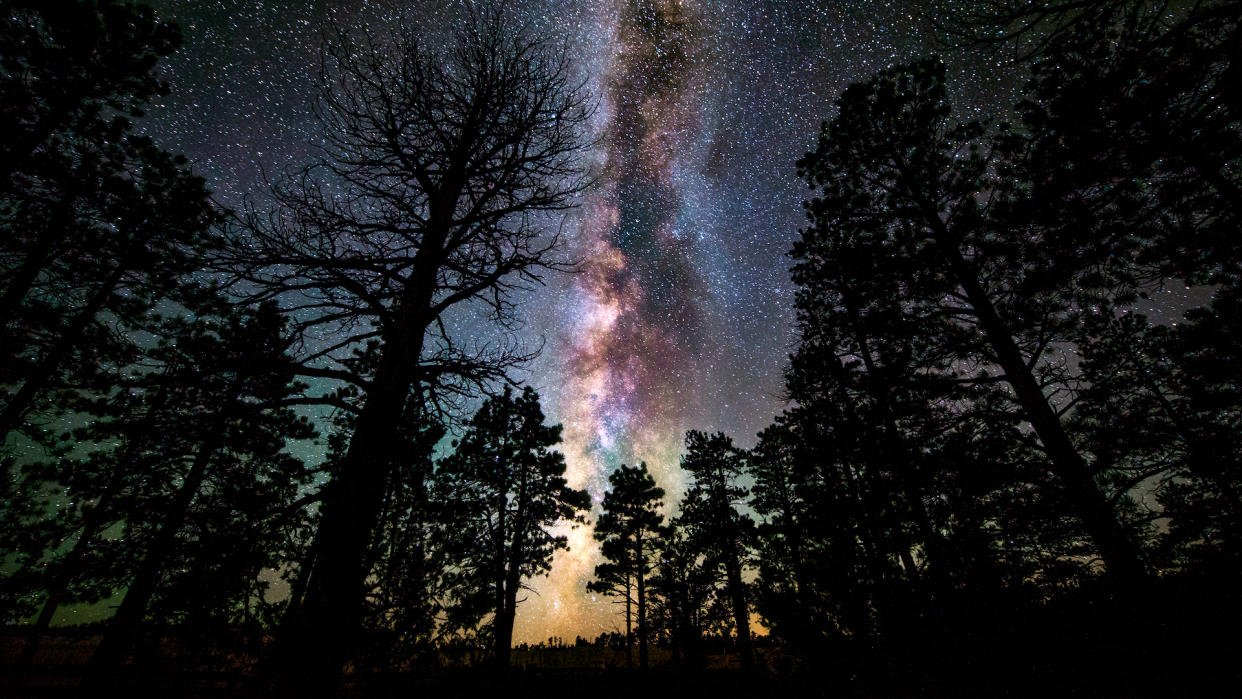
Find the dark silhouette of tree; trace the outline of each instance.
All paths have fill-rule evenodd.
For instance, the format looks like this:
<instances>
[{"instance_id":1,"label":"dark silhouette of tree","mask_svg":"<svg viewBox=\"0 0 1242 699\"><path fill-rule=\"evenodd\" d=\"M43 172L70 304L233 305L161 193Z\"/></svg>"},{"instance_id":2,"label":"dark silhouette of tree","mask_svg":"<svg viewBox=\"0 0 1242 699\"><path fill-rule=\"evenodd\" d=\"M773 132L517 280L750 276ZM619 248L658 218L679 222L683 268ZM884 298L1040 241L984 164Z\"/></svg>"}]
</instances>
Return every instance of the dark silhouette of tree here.
<instances>
[{"instance_id":1,"label":"dark silhouette of tree","mask_svg":"<svg viewBox=\"0 0 1242 699\"><path fill-rule=\"evenodd\" d=\"M1242 485L1238 478L1238 417L1241 406L1232 377L1239 364L1235 341L1238 313L1237 292L1221 291L1209 307L1189 310L1186 323L1174 326L1151 325L1140 313L1121 313L1111 306L1099 306L1084 325L1090 339L1080 344L1084 377L1091 383L1082 393L1074 416L1098 460L1109 462L1114 478L1108 485L1117 499L1138 488L1153 494L1159 506L1138 514L1151 518L1163 518L1167 525L1158 547L1166 567L1187 569L1236 568L1242 547Z\"/></svg>"},{"instance_id":2,"label":"dark silhouette of tree","mask_svg":"<svg viewBox=\"0 0 1242 699\"><path fill-rule=\"evenodd\" d=\"M93 420L64 438L53 460L24 469L25 489L42 502L30 511L43 511L36 519L10 523L26 538L18 556L31 592L43 601L19 663L25 671L56 610L66 603L97 600L124 589L124 597L93 659L90 682L102 681L131 651L149 614L193 628L192 636L220 630L248 616L268 585L259 578L260 570L282 565L284 531L303 516L296 504L309 475L303 464L284 451L288 441L312 437L310 424L283 405L301 387L292 381L294 365L284 354L290 343L276 308L236 309L210 296L188 314L152 320L147 329L159 341L128 369L123 382L111 394L84 396L71 407Z\"/></svg>"},{"instance_id":3,"label":"dark silhouette of tree","mask_svg":"<svg viewBox=\"0 0 1242 699\"><path fill-rule=\"evenodd\" d=\"M755 607L771 633L794 645L805 646L832 630L835 622L833 612L822 608L826 600L813 572L814 561L824 548L819 539L823 532L812 529L816 505L827 505L825 494L818 492L805 459L807 454L798 437L797 428L786 418L778 418L777 422L763 431L756 446L746 457L747 472L754 480L749 505L761 518L756 530L758 578L755 584ZM845 561L837 559L836 565L844 566Z\"/></svg>"},{"instance_id":4,"label":"dark silhouette of tree","mask_svg":"<svg viewBox=\"0 0 1242 699\"><path fill-rule=\"evenodd\" d=\"M1174 10L1161 4L1134 3L1133 14L1096 30L1070 32L1034 63L1028 99L1021 110L1024 133L1023 177L1031 182L1031 212L1045 214L1041 223L1081 247L1090 245L1104 248L1112 257L1104 272L1131 284L1169 277L1218 283L1239 278L1239 251L1235 235L1242 209L1242 178L1236 165L1242 156L1242 96L1239 92L1242 12L1235 3L1204 2Z\"/></svg>"},{"instance_id":5,"label":"dark silhouette of tree","mask_svg":"<svg viewBox=\"0 0 1242 699\"><path fill-rule=\"evenodd\" d=\"M466 426L466 432L456 444L454 452L436 465L443 501L458 512L453 521L462 528L453 534L461 547L453 561L458 572L456 623L471 622L490 612L495 666L502 674L509 666L514 622L519 591L525 587L525 581L548 572L554 552L568 547L567 537L553 532L559 525L585 523L582 513L590 506L589 494L566 485L564 455L550 449L560 442L561 426L546 426L537 393L528 387L516 398L507 386L504 393L488 399Z\"/></svg>"},{"instance_id":6,"label":"dark silhouette of tree","mask_svg":"<svg viewBox=\"0 0 1242 699\"><path fill-rule=\"evenodd\" d=\"M699 565L701 553L698 546L688 538L686 531L679 520L674 519L660 532L656 568L649 581L648 592L650 601L649 626L654 631L659 630L666 634L678 663L693 668L701 668L705 661L702 645L704 630L709 624L707 617L709 602L713 595L715 580L712 572Z\"/></svg>"},{"instance_id":7,"label":"dark silhouette of tree","mask_svg":"<svg viewBox=\"0 0 1242 699\"><path fill-rule=\"evenodd\" d=\"M1242 202L1242 183L1236 166L1242 147L1237 127L1242 114L1242 69L1238 60L1242 13L1236 3L1214 0L1190 2L1123 0L1019 2L1006 0L957 3L953 12L942 15L952 41L1017 49L1031 64L1027 99L1022 106L1021 165L1032 201L1024 214L1082 246L1101 246L1112 258L1105 271L1127 283L1137 271L1141 283L1168 276L1204 280L1223 274L1236 280L1238 252L1234 235Z\"/></svg>"},{"instance_id":8,"label":"dark silhouette of tree","mask_svg":"<svg viewBox=\"0 0 1242 699\"><path fill-rule=\"evenodd\" d=\"M633 646L636 599L635 594L635 581L629 561L632 552L631 547L625 539L617 537L601 542L601 555L606 561L596 565L594 572L594 579L587 583L587 590L613 598L613 603L622 606L621 613L625 621L625 633L622 639L622 646L625 651L627 668L633 668Z\"/></svg>"},{"instance_id":9,"label":"dark silhouette of tree","mask_svg":"<svg viewBox=\"0 0 1242 699\"><path fill-rule=\"evenodd\" d=\"M953 364L970 349L971 334L948 318L940 297L916 295L925 288L907 285L937 260L926 258L898 237L885 235L865 223L831 220L816 208L820 202L812 202L810 214L817 226L807 231L791 253L797 262L791 274L800 287L796 300L801 342L791 361L787 380L788 396L811 411L838 410L852 441L841 443L842 455L855 463L860 496L876 535L873 544L887 556L891 551L901 562L903 574L917 586L947 587L954 565L952 553L928 507L925 493L936 475L934 462L926 457L930 444L955 427L956 419L936 406L967 399L970 388ZM917 549L921 548L925 563L914 560ZM827 408L825 401L837 401L838 408Z\"/></svg>"},{"instance_id":10,"label":"dark silhouette of tree","mask_svg":"<svg viewBox=\"0 0 1242 699\"><path fill-rule=\"evenodd\" d=\"M461 520L449 511L456 503L440 500L432 458L433 450L444 434L444 428L428 414L420 413L411 406L399 439L409 445L398 450L402 462L393 468L380 522L370 548L372 561L370 568L364 627L368 632L368 646L383 669L400 669L401 664L433 648L449 593L446 567L461 532L452 529Z\"/></svg>"},{"instance_id":11,"label":"dark silhouette of tree","mask_svg":"<svg viewBox=\"0 0 1242 699\"><path fill-rule=\"evenodd\" d=\"M209 239L204 235L215 215L201 180L191 175L183 158L161 151L149 138L134 134L131 119L139 115L148 100L167 91L153 73L157 60L174 49L179 39L175 28L159 21L148 8L102 0L95 2L8 3L0 30L0 161L4 162L0 188L0 313L3 317L0 381L6 390L0 414L0 436L21 429L37 440L44 432L27 430L26 418L44 407L62 408L63 400L51 398L59 388L75 389L92 380L91 374L126 362L133 353L128 331L165 297L175 294L184 274L197 269Z\"/></svg>"},{"instance_id":12,"label":"dark silhouette of tree","mask_svg":"<svg viewBox=\"0 0 1242 699\"><path fill-rule=\"evenodd\" d=\"M594 536L601 544L602 555L609 561L596 567L596 579L588 584L588 590L625 598L627 661L632 645L632 635L637 635L640 668L646 669L648 665L648 599L647 586L657 551L656 545L663 517L658 511L664 494L648 471L645 462L635 467L622 465L609 476L610 488L603 500L603 511L596 522ZM634 608L631 616L631 589L633 593ZM631 618L635 620L635 634L631 630Z\"/></svg>"},{"instance_id":13,"label":"dark silhouette of tree","mask_svg":"<svg viewBox=\"0 0 1242 699\"><path fill-rule=\"evenodd\" d=\"M263 533L277 523L272 518L297 498L298 487L309 480L302 464L284 451L289 439L306 439L314 435L306 418L295 416L283 403L290 395L294 366L284 355L293 339L282 334L283 321L274 306L268 304L249 316L224 316L223 321L199 312L183 331L179 329L154 353L162 365L154 390L177 391L171 407L181 413L147 416L152 433L132 435L144 442L140 448L162 458L171 469L160 474L158 495L145 503L155 515L142 536L147 542L121 603L91 661L88 683L101 681L124 659L141 627L150 604L164 579L176 576L172 568L178 557L194 551L189 563L181 563L179 573L190 574L201 594L204 576L217 577L221 561L251 553L238 582L248 586L271 561ZM245 587L213 602L218 605L231 598L248 601L252 590ZM265 497L246 502L257 484L265 491Z\"/></svg>"},{"instance_id":14,"label":"dark silhouette of tree","mask_svg":"<svg viewBox=\"0 0 1242 699\"><path fill-rule=\"evenodd\" d=\"M745 471L742 456L723 432L709 435L694 430L686 433L686 451L681 460L681 467L693 479L682 503L680 521L687 529L689 538L698 545L705 559L700 564L710 570L723 572L724 584L742 667L749 670L754 664L750 627L750 595L743 578L753 523L735 508L747 495L747 490L737 483Z\"/></svg>"},{"instance_id":15,"label":"dark silhouette of tree","mask_svg":"<svg viewBox=\"0 0 1242 699\"><path fill-rule=\"evenodd\" d=\"M443 563L455 556L459 521L453 503L444 501L444 492L438 492L432 453L445 434L444 425L421 405L409 405L404 415L393 457L381 518L370 542L362 637L356 649L356 667L385 672L408 668L410 660L425 659L438 640L448 600L448 569ZM341 408L333 413L327 442L328 452L323 470L331 474L348 448L356 413ZM301 540L298 565L285 611L286 618L292 616L291 608L301 604L314 567L310 542ZM365 373L376 358L377 345L371 343L346 362L352 372ZM348 384L331 394L331 401L352 406L360 392ZM319 501L320 492L307 497Z\"/></svg>"},{"instance_id":16,"label":"dark silhouette of tree","mask_svg":"<svg viewBox=\"0 0 1242 699\"><path fill-rule=\"evenodd\" d=\"M760 545L769 558L761 559L760 578L766 584L756 598L758 609L787 642L814 644L819 634L831 636L842 631L863 639L875 634L876 612L887 613L902 571L893 566L906 539L895 536L894 503L880 497L884 492L877 482L884 472L870 473L875 450L867 448L876 433L860 428L855 401L842 393L834 381L835 369L824 382L795 383L792 372L787 381L791 390L807 391L777 426L765 432L746 466L756 481L757 496L754 505L767 535ZM803 638L798 629L818 605L833 624ZM791 496L814 504L807 511L796 544L791 546L789 527L797 511L796 500L781 502ZM790 599L786 593L793 582L786 576L801 576L798 599ZM801 566L794 554L799 548L805 551ZM771 489L783 489L784 495L772 494ZM822 390L827 395L811 395Z\"/></svg>"},{"instance_id":17,"label":"dark silhouette of tree","mask_svg":"<svg viewBox=\"0 0 1242 699\"><path fill-rule=\"evenodd\" d=\"M78 147L97 140L115 126L113 120L142 116L147 100L167 93L167 86L151 72L161 58L172 52L181 42L176 27L159 21L148 7L103 0L89 2L13 0L7 3L1 35L4 61L0 69L3 99L0 103L0 162L4 163L3 187L6 193L31 185L31 178L74 162L74 152L59 149Z\"/></svg>"},{"instance_id":18,"label":"dark silhouette of tree","mask_svg":"<svg viewBox=\"0 0 1242 699\"><path fill-rule=\"evenodd\" d=\"M441 51L424 42L415 29L380 35L363 31L333 33L326 49L317 114L324 130L324 150L318 161L275 189L277 206L269 216L250 211L229 263L236 276L259 289L259 298L281 298L304 330L333 339L307 349L304 373L350 382L362 393L351 440L326 488L307 590L280 634L276 650L281 691L325 692L335 685L359 627L369 542L381 515L395 437L408 403L438 402L470 391L471 386L502 378L506 369L530 355L506 345L463 345L452 337L447 311L480 304L504 328L512 321L512 292L538 284L541 273L566 266L553 256L559 240L543 230L554 214L573 207L589 182L582 174L583 131L591 111L585 94L574 81L566 54L530 28L512 25L502 8L488 7L469 14ZM359 377L337 361L368 340L377 340L375 369Z\"/></svg>"},{"instance_id":19,"label":"dark silhouette of tree","mask_svg":"<svg viewBox=\"0 0 1242 699\"><path fill-rule=\"evenodd\" d=\"M1131 588L1148 577L1138 547L1095 482L1091 468L1073 442L1045 388L1060 379L1058 366L1045 360L1052 342L1066 338L1072 289L1089 281L1084 275L1093 258L1064 256L1068 251L1042 239L1040 231L1011 218L1001 182L988 182L989 156L982 145L983 127L978 124L951 125L941 63L931 60L885 71L866 83L852 85L840 99L840 114L825 126L818 149L800 162L800 170L820 194L810 205L811 227L804 231L804 247L795 255L806 262L806 275L820 263L815 239L842 234L856 236L866 245L875 240L887 241L899 261L895 270L875 269L869 274L893 276L904 290L902 303L941 305L940 322L966 328L960 360L999 368L1024 418L1028 421L1115 581L1122 588ZM980 384L992 380L989 371L974 376Z\"/></svg>"},{"instance_id":20,"label":"dark silhouette of tree","mask_svg":"<svg viewBox=\"0 0 1242 699\"><path fill-rule=\"evenodd\" d=\"M1220 290L1210 306L1187 312L1186 322L1164 336L1157 335L1155 358L1169 357L1175 363L1166 386L1152 384L1164 372L1145 373L1147 391L1160 402L1160 421L1175 432L1172 468L1165 474L1160 500L1164 515L1169 517L1169 533L1162 545L1172 565L1192 566L1209 574L1221 569L1237 571L1242 564L1242 429L1242 396L1237 379L1242 360L1238 338L1242 336L1242 295L1235 287Z\"/></svg>"}]
</instances>

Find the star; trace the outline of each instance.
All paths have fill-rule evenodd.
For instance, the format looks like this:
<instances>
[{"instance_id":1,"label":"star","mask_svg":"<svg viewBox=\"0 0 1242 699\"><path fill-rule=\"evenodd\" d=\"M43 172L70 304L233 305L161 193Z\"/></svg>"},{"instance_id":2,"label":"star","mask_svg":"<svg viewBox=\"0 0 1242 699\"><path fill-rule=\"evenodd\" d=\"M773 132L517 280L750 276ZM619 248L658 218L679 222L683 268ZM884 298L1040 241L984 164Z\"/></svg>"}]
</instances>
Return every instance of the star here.
<instances>
[{"instance_id":1,"label":"star","mask_svg":"<svg viewBox=\"0 0 1242 699\"><path fill-rule=\"evenodd\" d=\"M599 144L592 155L600 181L565 222L567 250L582 261L581 273L554 278L523 301L525 319L517 338L532 347L547 339L542 353L521 376L542 394L549 420L563 424L570 485L587 489L599 503L613 468L645 460L666 495L670 515L686 486L677 462L686 430L725 431L746 447L783 407L783 370L795 340L788 251L799 233L805 191L793 163L814 146L820 124L845 86L886 66L927 55L936 50L921 2L867 0L757 3L752 0L541 0L521 3L520 11L535 29L563 37L599 105L593 125ZM361 0L318 3L155 1L156 11L182 25L186 44L164 67L172 90L141 126L167 149L185 153L224 205L235 207L264 190L264 178L308 162L322 140L312 107L324 16L343 26L397 26L417 20L429 39L464 2L398 4ZM600 556L587 526L569 532L571 549L556 557L550 577L530 582L536 592L519 608L514 642L596 635L619 627L614 608L584 589ZM950 56L956 103L967 113L1011 100L1018 81L1006 65L967 54ZM466 318L453 329L461 337L484 341L501 332L480 319ZM294 449L303 458L322 460L323 445L301 444Z\"/></svg>"}]
</instances>

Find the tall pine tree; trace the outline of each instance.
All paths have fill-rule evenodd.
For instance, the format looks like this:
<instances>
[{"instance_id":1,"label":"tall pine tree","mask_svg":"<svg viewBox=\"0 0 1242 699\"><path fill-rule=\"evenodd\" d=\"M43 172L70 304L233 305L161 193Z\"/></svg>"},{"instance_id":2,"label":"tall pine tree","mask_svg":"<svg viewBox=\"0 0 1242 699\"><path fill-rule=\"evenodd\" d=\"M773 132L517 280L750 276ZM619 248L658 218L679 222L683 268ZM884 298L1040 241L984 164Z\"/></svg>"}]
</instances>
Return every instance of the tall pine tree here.
<instances>
[{"instance_id":1,"label":"tall pine tree","mask_svg":"<svg viewBox=\"0 0 1242 699\"><path fill-rule=\"evenodd\" d=\"M630 625L633 618L639 649L639 666L646 670L648 663L648 579L652 571L657 551L656 544L663 518L659 511L664 492L655 482L644 462L635 467L622 465L609 476L610 488L603 499L603 510L595 526L595 538L600 541L603 555L610 560L596 567L596 580L588 584L588 589L602 593L624 596L627 633L627 659L632 645Z\"/></svg>"}]
</instances>

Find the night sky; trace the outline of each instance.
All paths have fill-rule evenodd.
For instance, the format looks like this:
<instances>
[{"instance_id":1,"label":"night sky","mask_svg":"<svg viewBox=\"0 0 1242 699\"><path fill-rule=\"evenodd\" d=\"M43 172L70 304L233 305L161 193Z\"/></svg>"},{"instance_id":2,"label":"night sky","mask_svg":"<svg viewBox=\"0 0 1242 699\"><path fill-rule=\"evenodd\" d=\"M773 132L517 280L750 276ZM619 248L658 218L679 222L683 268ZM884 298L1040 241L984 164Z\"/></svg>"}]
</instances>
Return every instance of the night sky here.
<instances>
[{"instance_id":1,"label":"night sky","mask_svg":"<svg viewBox=\"0 0 1242 699\"><path fill-rule=\"evenodd\" d=\"M601 143L591 157L602 178L566 226L569 252L585 260L580 274L555 278L526 301L521 339L545 348L522 378L540 391L549 421L563 423L571 484L602 500L607 474L618 464L645 460L673 504L685 487L676 463L685 429L723 430L745 447L781 409L783 363L794 342L791 286L785 254L798 234L806 188L795 176L794 162L814 145L821 121L847 83L935 51L928 20L918 2L723 0L547 0L517 3L538 28L565 37L600 106L593 126ZM155 9L182 26L185 46L165 64L172 91L144 127L167 148L187 155L224 205L239 206L245 195L263 191L262 178L309 161L320 136L310 108L320 49L316 19L326 13L345 27L366 23L421 30L428 37L461 7L454 2L255 2L248 0L156 0ZM519 607L515 641L594 635L624 625L606 599L593 600L584 587L598 558L587 527L571 532L572 549L558 557L548 580L533 581L537 592ZM964 116L988 116L1012 102L1020 77L996 58L940 52L950 64L955 100ZM461 337L486 338L492 327L464 321L456 329Z\"/></svg>"}]
</instances>

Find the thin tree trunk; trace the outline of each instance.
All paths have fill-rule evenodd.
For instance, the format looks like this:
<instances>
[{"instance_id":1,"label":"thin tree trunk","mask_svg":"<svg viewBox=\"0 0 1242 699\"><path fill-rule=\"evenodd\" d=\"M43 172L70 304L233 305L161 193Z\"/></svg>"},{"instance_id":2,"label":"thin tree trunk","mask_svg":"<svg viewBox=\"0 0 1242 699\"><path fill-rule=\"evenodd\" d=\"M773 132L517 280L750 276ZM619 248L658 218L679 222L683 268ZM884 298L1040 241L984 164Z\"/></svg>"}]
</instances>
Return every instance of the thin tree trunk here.
<instances>
[{"instance_id":1,"label":"thin tree trunk","mask_svg":"<svg viewBox=\"0 0 1242 699\"><path fill-rule=\"evenodd\" d=\"M47 598L36 621L28 631L22 649L9 680L9 686L19 688L24 686L25 680L32 669L35 656L57 610L64 600L67 592L63 577L56 580L49 586ZM94 538L100 532L103 516L97 513L102 512L104 502L111 499L111 493L107 492L93 510L71 551L66 562L67 567L71 569L79 562L93 543Z\"/></svg>"},{"instance_id":2,"label":"thin tree trunk","mask_svg":"<svg viewBox=\"0 0 1242 699\"><path fill-rule=\"evenodd\" d=\"M727 586L737 633L737 643L741 666L745 670L750 669L754 663L749 624L749 610L745 594L745 589L741 575L741 560L738 542L740 534L733 525L734 513L727 497L727 477L724 470L724 465L720 464L713 485L714 497L723 529L721 533L725 552L724 559Z\"/></svg>"},{"instance_id":3,"label":"thin tree trunk","mask_svg":"<svg viewBox=\"0 0 1242 699\"><path fill-rule=\"evenodd\" d=\"M504 583L503 616L498 612L495 632L496 638L496 664L498 672L502 674L509 670L512 645L513 630L516 614L516 599L521 581L521 567L525 556L524 543L525 539L527 502L529 498L527 469L518 462L519 478L515 512L509 530L510 545L507 553L506 572ZM498 464L498 468L506 469L510 466L507 459ZM501 503L502 513L507 501L507 494L502 494Z\"/></svg>"},{"instance_id":4,"label":"thin tree trunk","mask_svg":"<svg viewBox=\"0 0 1242 699\"><path fill-rule=\"evenodd\" d=\"M508 614L506 583L508 579L504 544L507 530L505 504L501 502L495 502L498 512L497 532L495 546L496 566L492 583L494 592L493 647L493 662L495 670L502 674L508 669L508 654L504 651L509 647L511 639L504 639L504 630L509 629L511 634L512 620Z\"/></svg>"},{"instance_id":5,"label":"thin tree trunk","mask_svg":"<svg viewBox=\"0 0 1242 699\"><path fill-rule=\"evenodd\" d=\"M82 687L89 691L99 689L124 661L130 650L146 615L147 609L176 545L176 538L188 518L190 507L205 481L210 459L219 449L218 443L203 446L196 457L190 471L178 490L153 542L128 589L116 614L108 624L104 635L89 663Z\"/></svg>"},{"instance_id":6,"label":"thin tree trunk","mask_svg":"<svg viewBox=\"0 0 1242 699\"><path fill-rule=\"evenodd\" d=\"M741 575L741 566L735 542L731 542L725 561L727 583L732 604L732 609L737 632L737 642L741 666L745 670L751 669L754 664L753 650L751 646L748 605L746 600L744 587Z\"/></svg>"},{"instance_id":7,"label":"thin tree trunk","mask_svg":"<svg viewBox=\"0 0 1242 699\"><path fill-rule=\"evenodd\" d=\"M507 604L504 609L497 613L494 624L494 660L496 673L503 677L510 667L511 661L512 637L515 618L515 609ZM505 597L509 597L507 591Z\"/></svg>"},{"instance_id":8,"label":"thin tree trunk","mask_svg":"<svg viewBox=\"0 0 1242 699\"><path fill-rule=\"evenodd\" d=\"M1027 417L1064 485L1067 493L1106 564L1107 572L1120 588L1132 590L1148 578L1139 548L1117 519L1111 506L1095 482L1086 463L1073 444L1024 359L1007 326L997 313L975 272L956 247L941 239L941 246L978 319L997 358Z\"/></svg>"},{"instance_id":9,"label":"thin tree trunk","mask_svg":"<svg viewBox=\"0 0 1242 699\"><path fill-rule=\"evenodd\" d=\"M633 669L633 657L632 610L631 606L632 598L630 591L630 584L629 577L627 574L626 585L626 605L625 609L626 627L626 659L627 669Z\"/></svg>"},{"instance_id":10,"label":"thin tree trunk","mask_svg":"<svg viewBox=\"0 0 1242 699\"><path fill-rule=\"evenodd\" d=\"M313 538L296 577L290 585L290 595L285 614L286 618L290 615L291 611L301 606L304 600L305 593L309 585L309 580L315 564L315 548Z\"/></svg>"},{"instance_id":11,"label":"thin tree trunk","mask_svg":"<svg viewBox=\"0 0 1242 699\"><path fill-rule=\"evenodd\" d=\"M638 618L637 628L639 648L639 667L645 671L648 667L648 656L646 610L644 562L642 548L641 532L636 545L637 562L636 573L637 606Z\"/></svg>"},{"instance_id":12,"label":"thin tree trunk","mask_svg":"<svg viewBox=\"0 0 1242 699\"><path fill-rule=\"evenodd\" d=\"M516 598L520 583L516 561L511 563L511 569L505 580L504 603L502 611L498 612L495 625L495 644L496 666L497 671L502 674L508 671L511 661L513 630L516 614Z\"/></svg>"}]
</instances>

